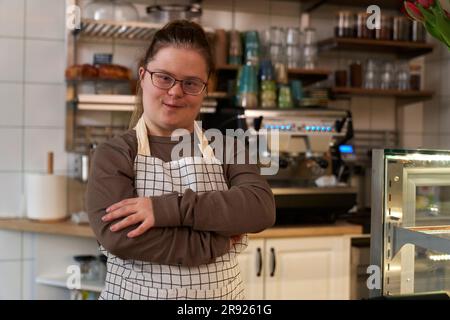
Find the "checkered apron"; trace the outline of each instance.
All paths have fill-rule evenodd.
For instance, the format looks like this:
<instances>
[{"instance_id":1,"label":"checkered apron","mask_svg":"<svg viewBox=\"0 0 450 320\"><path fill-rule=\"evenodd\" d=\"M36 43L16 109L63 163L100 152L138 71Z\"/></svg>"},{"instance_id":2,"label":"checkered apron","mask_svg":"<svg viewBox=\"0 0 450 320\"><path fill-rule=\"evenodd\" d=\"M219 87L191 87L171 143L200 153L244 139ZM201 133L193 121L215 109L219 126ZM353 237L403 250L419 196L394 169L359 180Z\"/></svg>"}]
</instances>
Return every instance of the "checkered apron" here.
<instances>
[{"instance_id":1,"label":"checkered apron","mask_svg":"<svg viewBox=\"0 0 450 320\"><path fill-rule=\"evenodd\" d=\"M247 247L248 238L245 234L240 241L232 245L229 252L218 258L213 263L190 267L175 265L165 265L135 260L124 260L108 252L101 246L102 251L108 258L105 288L100 295L100 299L220 299L244 299L244 293L237 256L241 252ZM176 161L164 162L160 159L151 156L145 122L142 117L135 128L138 140L138 152L134 162L135 180L138 196L157 196L175 191L182 195L188 187L199 194L213 190L228 190L222 166L215 157L199 126L195 122L195 133L199 139L199 147L203 157L186 157Z\"/></svg>"}]
</instances>

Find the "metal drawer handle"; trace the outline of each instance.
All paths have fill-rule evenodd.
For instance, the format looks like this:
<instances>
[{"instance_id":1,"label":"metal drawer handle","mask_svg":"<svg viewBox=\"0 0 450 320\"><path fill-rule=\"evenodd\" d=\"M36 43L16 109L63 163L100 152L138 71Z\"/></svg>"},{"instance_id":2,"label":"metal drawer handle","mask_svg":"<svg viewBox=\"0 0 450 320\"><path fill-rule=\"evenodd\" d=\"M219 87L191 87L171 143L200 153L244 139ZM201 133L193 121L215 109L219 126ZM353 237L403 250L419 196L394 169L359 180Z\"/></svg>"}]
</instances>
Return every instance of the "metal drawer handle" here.
<instances>
[{"instance_id":1,"label":"metal drawer handle","mask_svg":"<svg viewBox=\"0 0 450 320\"><path fill-rule=\"evenodd\" d=\"M270 276L271 277L273 277L275 273L276 267L276 262L275 249L273 248L270 249L271 253L271 257L272 265Z\"/></svg>"},{"instance_id":2,"label":"metal drawer handle","mask_svg":"<svg viewBox=\"0 0 450 320\"><path fill-rule=\"evenodd\" d=\"M258 267L257 271L258 270L256 275L258 276L256 277L260 277L261 276L262 268L262 255L261 248L258 247L257 249L258 261Z\"/></svg>"}]
</instances>

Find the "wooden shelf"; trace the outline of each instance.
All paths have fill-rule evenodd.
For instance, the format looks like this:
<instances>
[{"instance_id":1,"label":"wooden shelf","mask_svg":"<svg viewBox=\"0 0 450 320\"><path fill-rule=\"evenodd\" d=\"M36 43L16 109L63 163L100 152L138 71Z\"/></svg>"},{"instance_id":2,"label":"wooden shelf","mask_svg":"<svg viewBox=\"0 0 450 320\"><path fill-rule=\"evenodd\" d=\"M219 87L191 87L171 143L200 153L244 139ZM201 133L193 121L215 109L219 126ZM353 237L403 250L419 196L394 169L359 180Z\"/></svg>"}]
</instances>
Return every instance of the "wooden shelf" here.
<instances>
[{"instance_id":1,"label":"wooden shelf","mask_svg":"<svg viewBox=\"0 0 450 320\"><path fill-rule=\"evenodd\" d=\"M382 40L350 38L342 38L335 37L327 39L318 42L319 51L322 52L333 50L352 50L366 52L375 52L395 54L398 58L406 58L410 59L416 57L426 54L431 53L434 47L433 45L425 43L404 41Z\"/></svg>"},{"instance_id":2,"label":"wooden shelf","mask_svg":"<svg viewBox=\"0 0 450 320\"><path fill-rule=\"evenodd\" d=\"M292 68L288 68L288 77L291 79L301 80L303 85L306 86L321 81L326 80L331 73L331 71L327 69L314 69ZM224 65L216 67L218 73L232 73L236 73L239 67L238 65Z\"/></svg>"},{"instance_id":3,"label":"wooden shelf","mask_svg":"<svg viewBox=\"0 0 450 320\"><path fill-rule=\"evenodd\" d=\"M390 90L382 89L366 89L362 88L340 87L334 87L330 90L334 96L338 98L344 96L352 96L356 95L365 96L388 96L410 102L418 102L426 100L431 99L433 95L433 91L425 90L418 91L408 90L403 90L388 89Z\"/></svg>"},{"instance_id":4,"label":"wooden shelf","mask_svg":"<svg viewBox=\"0 0 450 320\"><path fill-rule=\"evenodd\" d=\"M380 6L381 10L385 9L389 9L391 10L396 9L400 9L402 5L403 1L387 0L378 0L374 2L373 0L327 0L325 4L339 5L344 6L354 6L367 8L370 5L376 4L376 5ZM312 0L295 0L307 4L313 4L318 1Z\"/></svg>"}]
</instances>

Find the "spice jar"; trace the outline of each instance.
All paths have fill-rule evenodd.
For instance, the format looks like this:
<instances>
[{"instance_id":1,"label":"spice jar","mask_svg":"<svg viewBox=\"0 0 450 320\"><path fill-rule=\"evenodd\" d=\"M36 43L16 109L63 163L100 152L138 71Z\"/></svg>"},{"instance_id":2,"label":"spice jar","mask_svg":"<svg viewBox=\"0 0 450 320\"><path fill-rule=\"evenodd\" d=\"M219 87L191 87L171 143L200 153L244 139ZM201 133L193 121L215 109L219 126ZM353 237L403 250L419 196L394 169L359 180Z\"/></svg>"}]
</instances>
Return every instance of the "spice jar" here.
<instances>
[{"instance_id":1,"label":"spice jar","mask_svg":"<svg viewBox=\"0 0 450 320\"><path fill-rule=\"evenodd\" d=\"M393 40L400 41L409 41L410 39L410 21L411 20L406 17L402 16L397 16L393 18Z\"/></svg>"},{"instance_id":2,"label":"spice jar","mask_svg":"<svg viewBox=\"0 0 450 320\"><path fill-rule=\"evenodd\" d=\"M339 11L337 14L336 18L335 35L337 37L354 37L354 15L349 11Z\"/></svg>"},{"instance_id":3,"label":"spice jar","mask_svg":"<svg viewBox=\"0 0 450 320\"><path fill-rule=\"evenodd\" d=\"M357 14L356 27L356 36L359 38L373 39L375 35L374 30L369 29L367 26L367 20L370 15L366 12L361 12Z\"/></svg>"},{"instance_id":4,"label":"spice jar","mask_svg":"<svg viewBox=\"0 0 450 320\"><path fill-rule=\"evenodd\" d=\"M425 42L426 40L426 32L422 22L415 20L413 22L412 20L411 33L411 40L415 42Z\"/></svg>"},{"instance_id":5,"label":"spice jar","mask_svg":"<svg viewBox=\"0 0 450 320\"><path fill-rule=\"evenodd\" d=\"M379 40L391 40L392 38L392 17L390 16L385 15L381 15L380 20L380 27L379 29L375 29L375 38Z\"/></svg>"},{"instance_id":6,"label":"spice jar","mask_svg":"<svg viewBox=\"0 0 450 320\"><path fill-rule=\"evenodd\" d=\"M335 85L338 87L346 87L347 85L347 70L338 70L336 71L335 72Z\"/></svg>"},{"instance_id":7,"label":"spice jar","mask_svg":"<svg viewBox=\"0 0 450 320\"><path fill-rule=\"evenodd\" d=\"M418 91L421 90L421 66L419 65L411 65L410 68L410 89Z\"/></svg>"},{"instance_id":8,"label":"spice jar","mask_svg":"<svg viewBox=\"0 0 450 320\"><path fill-rule=\"evenodd\" d=\"M351 87L358 87L358 88L362 87L362 66L361 62L357 61L355 61L350 64L350 83Z\"/></svg>"}]
</instances>

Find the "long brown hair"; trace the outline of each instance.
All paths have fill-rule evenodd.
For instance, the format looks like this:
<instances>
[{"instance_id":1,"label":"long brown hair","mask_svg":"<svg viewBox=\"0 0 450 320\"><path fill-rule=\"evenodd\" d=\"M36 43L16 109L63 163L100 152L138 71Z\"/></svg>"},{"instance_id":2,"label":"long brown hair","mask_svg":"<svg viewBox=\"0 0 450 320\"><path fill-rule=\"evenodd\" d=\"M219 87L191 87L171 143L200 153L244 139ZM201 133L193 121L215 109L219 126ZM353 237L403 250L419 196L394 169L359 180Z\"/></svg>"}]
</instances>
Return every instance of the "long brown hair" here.
<instances>
[{"instance_id":1,"label":"long brown hair","mask_svg":"<svg viewBox=\"0 0 450 320\"><path fill-rule=\"evenodd\" d=\"M171 47L193 49L198 51L204 58L207 66L208 78L213 73L215 68L210 44L206 34L201 26L197 23L186 20L176 20L166 24L166 25L155 33L145 54L144 58L140 62L139 67L146 67L146 66L162 48ZM136 103L129 125L129 129L134 128L143 113L142 95L141 80L139 79L137 83L136 92Z\"/></svg>"}]
</instances>

